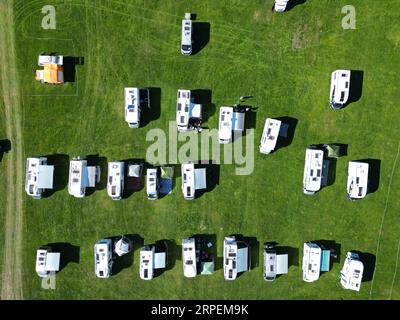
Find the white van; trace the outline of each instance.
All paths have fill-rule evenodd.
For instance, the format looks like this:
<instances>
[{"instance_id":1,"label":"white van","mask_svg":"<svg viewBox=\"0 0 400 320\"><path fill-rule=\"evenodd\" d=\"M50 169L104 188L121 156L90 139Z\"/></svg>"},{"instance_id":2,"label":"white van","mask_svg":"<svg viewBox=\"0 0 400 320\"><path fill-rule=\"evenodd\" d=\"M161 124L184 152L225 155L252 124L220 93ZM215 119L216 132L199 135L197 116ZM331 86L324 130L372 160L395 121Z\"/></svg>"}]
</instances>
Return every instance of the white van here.
<instances>
[{"instance_id":1,"label":"white van","mask_svg":"<svg viewBox=\"0 0 400 320\"><path fill-rule=\"evenodd\" d=\"M158 177L158 172L157 168L148 168L147 171L146 183L147 197L150 200L154 200L158 199L159 184Z\"/></svg>"},{"instance_id":2,"label":"white van","mask_svg":"<svg viewBox=\"0 0 400 320\"><path fill-rule=\"evenodd\" d=\"M330 107L333 109L339 109L345 106L347 102L349 97L350 88L350 84L351 70L337 70L332 72L331 76L330 93Z\"/></svg>"},{"instance_id":3,"label":"white van","mask_svg":"<svg viewBox=\"0 0 400 320\"><path fill-rule=\"evenodd\" d=\"M181 51L182 55L191 55L192 53L192 26L191 13L185 13L185 17L182 21L181 42Z\"/></svg>"},{"instance_id":4,"label":"white van","mask_svg":"<svg viewBox=\"0 0 400 320\"><path fill-rule=\"evenodd\" d=\"M122 198L122 194L124 189L124 162L121 161L117 162L109 162L108 165L107 194L114 200L119 200Z\"/></svg>"}]
</instances>

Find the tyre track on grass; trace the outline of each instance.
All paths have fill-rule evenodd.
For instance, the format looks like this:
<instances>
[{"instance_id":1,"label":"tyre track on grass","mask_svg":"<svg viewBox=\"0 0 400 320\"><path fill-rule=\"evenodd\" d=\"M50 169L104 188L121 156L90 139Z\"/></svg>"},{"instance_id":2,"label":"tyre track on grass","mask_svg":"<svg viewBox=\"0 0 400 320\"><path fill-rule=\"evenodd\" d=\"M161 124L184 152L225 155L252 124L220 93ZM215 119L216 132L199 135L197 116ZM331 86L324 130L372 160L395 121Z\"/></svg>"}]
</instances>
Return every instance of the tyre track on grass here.
<instances>
[{"instance_id":1,"label":"tyre track on grass","mask_svg":"<svg viewBox=\"0 0 400 320\"><path fill-rule=\"evenodd\" d=\"M23 220L23 194L22 190L23 180L23 145L21 121L22 115L16 60L15 42L13 12L13 1L9 0L0 0L0 73L2 85L1 89L3 97L3 102L5 118L6 137L12 141L12 150L6 158L7 176L6 174L7 191L5 209L5 222L3 227L4 237L4 254L2 258L1 299L23 299L22 272L22 242Z\"/></svg>"}]
</instances>

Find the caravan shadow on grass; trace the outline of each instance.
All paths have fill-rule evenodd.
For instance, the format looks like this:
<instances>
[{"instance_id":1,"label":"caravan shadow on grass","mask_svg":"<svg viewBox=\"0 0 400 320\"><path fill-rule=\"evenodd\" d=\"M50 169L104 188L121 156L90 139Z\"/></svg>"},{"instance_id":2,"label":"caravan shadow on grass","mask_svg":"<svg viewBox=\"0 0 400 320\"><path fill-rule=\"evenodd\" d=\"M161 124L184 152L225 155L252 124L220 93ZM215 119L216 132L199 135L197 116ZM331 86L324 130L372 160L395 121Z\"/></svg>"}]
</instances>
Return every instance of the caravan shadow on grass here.
<instances>
[{"instance_id":1,"label":"caravan shadow on grass","mask_svg":"<svg viewBox=\"0 0 400 320\"><path fill-rule=\"evenodd\" d=\"M145 106L141 108L140 123L140 128L144 127L150 123L150 122L155 121L159 119L161 114L161 88L157 87L151 87L147 89L149 89L149 93L150 103L149 107Z\"/></svg>"},{"instance_id":2,"label":"caravan shadow on grass","mask_svg":"<svg viewBox=\"0 0 400 320\"><path fill-rule=\"evenodd\" d=\"M69 156L65 154L52 154L50 155L46 155L48 165L54 165L53 189L46 189L43 195L44 199L45 198L51 197L53 194L66 188L68 183L69 177Z\"/></svg>"},{"instance_id":3,"label":"caravan shadow on grass","mask_svg":"<svg viewBox=\"0 0 400 320\"><path fill-rule=\"evenodd\" d=\"M86 158L88 167L89 166L99 166L100 168L100 180L96 185L94 188L87 188L86 191L86 196L89 196L98 190L102 190L106 189L107 185L108 165L107 158L102 156L99 156L99 154L94 154L96 155L88 155Z\"/></svg>"},{"instance_id":4,"label":"caravan shadow on grass","mask_svg":"<svg viewBox=\"0 0 400 320\"><path fill-rule=\"evenodd\" d=\"M131 240L133 244L132 247L132 251L122 256L118 256L114 251L114 247L116 242L120 239L121 239L122 235L107 237L107 238L112 240L112 246L114 263L112 269L112 274L115 275L119 273L124 269L131 267L133 263L133 260L135 249L139 249L143 246L144 240L140 235L136 234L124 234L123 236Z\"/></svg>"},{"instance_id":5,"label":"caravan shadow on grass","mask_svg":"<svg viewBox=\"0 0 400 320\"><path fill-rule=\"evenodd\" d=\"M360 70L351 70L349 96L348 101L344 107L347 107L349 104L354 103L360 100L362 96L364 74L364 72Z\"/></svg>"},{"instance_id":6,"label":"caravan shadow on grass","mask_svg":"<svg viewBox=\"0 0 400 320\"><path fill-rule=\"evenodd\" d=\"M65 56L63 59L64 78L64 82L75 82L76 80L76 66L79 65L84 65L84 57Z\"/></svg>"},{"instance_id":7,"label":"caravan shadow on grass","mask_svg":"<svg viewBox=\"0 0 400 320\"><path fill-rule=\"evenodd\" d=\"M4 140L0 140L0 161L2 161L4 154L9 152L10 150L11 152L11 141L8 139L2 139Z\"/></svg>"},{"instance_id":8,"label":"caravan shadow on grass","mask_svg":"<svg viewBox=\"0 0 400 320\"><path fill-rule=\"evenodd\" d=\"M203 160L196 164L195 165L195 169L199 169L204 168L206 169L206 180L207 188L205 189L196 190L195 193L195 198L197 199L204 195L206 193L213 191L219 183L220 173L220 165L215 163L215 161L211 160Z\"/></svg>"},{"instance_id":9,"label":"caravan shadow on grass","mask_svg":"<svg viewBox=\"0 0 400 320\"><path fill-rule=\"evenodd\" d=\"M155 269L154 272L154 277L157 277L161 275L165 272L174 268L175 264L177 260L181 260L181 246L177 245L174 239L163 239L155 242L155 252L166 252L166 268L164 269Z\"/></svg>"},{"instance_id":10,"label":"caravan shadow on grass","mask_svg":"<svg viewBox=\"0 0 400 320\"><path fill-rule=\"evenodd\" d=\"M364 270L363 275L362 282L367 282L372 281L375 268L376 260L376 256L370 253L366 253L355 250L351 250L351 252L357 253L359 255L360 259L364 266Z\"/></svg>"},{"instance_id":11,"label":"caravan shadow on grass","mask_svg":"<svg viewBox=\"0 0 400 320\"><path fill-rule=\"evenodd\" d=\"M285 12L287 12L291 10L295 7L299 5L305 4L306 0L290 0L287 5L286 10L285 8Z\"/></svg>"},{"instance_id":12,"label":"caravan shadow on grass","mask_svg":"<svg viewBox=\"0 0 400 320\"><path fill-rule=\"evenodd\" d=\"M50 243L45 246L47 246L51 247L52 251L55 252L59 252L60 254L60 262L59 271L60 271L66 267L69 263L75 263L79 264L80 259L79 257L80 251L80 247L78 246L73 245L70 243L62 242L59 242L55 243Z\"/></svg>"},{"instance_id":13,"label":"caravan shadow on grass","mask_svg":"<svg viewBox=\"0 0 400 320\"><path fill-rule=\"evenodd\" d=\"M195 89L191 91L194 98L194 102L202 105L202 121L203 123L208 121L210 117L214 115L216 111L216 106L212 102L212 91L209 89Z\"/></svg>"},{"instance_id":14,"label":"caravan shadow on grass","mask_svg":"<svg viewBox=\"0 0 400 320\"><path fill-rule=\"evenodd\" d=\"M363 162L365 162L369 164L369 170L368 177L369 175L368 182L368 194L376 192L379 188L380 180L380 176L381 160L377 159L363 159L358 161Z\"/></svg>"},{"instance_id":15,"label":"caravan shadow on grass","mask_svg":"<svg viewBox=\"0 0 400 320\"><path fill-rule=\"evenodd\" d=\"M272 152L275 152L280 149L283 148L287 147L291 145L294 138L296 128L298 121L298 119L291 117L287 116L283 116L283 117L276 118L276 119L281 121L281 126L276 146L275 150Z\"/></svg>"},{"instance_id":16,"label":"caravan shadow on grass","mask_svg":"<svg viewBox=\"0 0 400 320\"><path fill-rule=\"evenodd\" d=\"M299 266L299 248L292 247L288 246L277 246L275 247L277 254L288 254L288 268L290 268L290 266Z\"/></svg>"},{"instance_id":17,"label":"caravan shadow on grass","mask_svg":"<svg viewBox=\"0 0 400 320\"><path fill-rule=\"evenodd\" d=\"M249 250L248 252L249 256L249 270L251 270L259 266L259 254L260 246L259 242L256 237L252 237L244 236L241 234L234 234L236 241L241 241L245 242L248 246ZM243 272L239 274L237 275L240 276Z\"/></svg>"},{"instance_id":18,"label":"caravan shadow on grass","mask_svg":"<svg viewBox=\"0 0 400 320\"><path fill-rule=\"evenodd\" d=\"M192 24L193 31L192 29L193 40L192 55L194 55L200 52L208 43L210 39L210 23L206 22L197 22L193 21ZM196 15L192 15L193 18Z\"/></svg>"}]
</instances>

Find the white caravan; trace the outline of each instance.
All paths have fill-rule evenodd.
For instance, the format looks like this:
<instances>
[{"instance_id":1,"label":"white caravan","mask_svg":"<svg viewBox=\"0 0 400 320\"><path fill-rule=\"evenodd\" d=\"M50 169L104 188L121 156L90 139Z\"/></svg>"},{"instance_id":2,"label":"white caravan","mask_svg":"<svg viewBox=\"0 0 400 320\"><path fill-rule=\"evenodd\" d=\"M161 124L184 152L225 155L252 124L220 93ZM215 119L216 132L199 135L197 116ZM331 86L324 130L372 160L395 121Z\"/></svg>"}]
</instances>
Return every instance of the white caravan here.
<instances>
[{"instance_id":1,"label":"white caravan","mask_svg":"<svg viewBox=\"0 0 400 320\"><path fill-rule=\"evenodd\" d=\"M188 278L191 278L196 277L197 273L197 264L196 249L195 238L191 237L193 238L187 238L182 240L182 256L183 268L184 276Z\"/></svg>"},{"instance_id":2,"label":"white caravan","mask_svg":"<svg viewBox=\"0 0 400 320\"><path fill-rule=\"evenodd\" d=\"M192 26L191 13L185 13L185 17L182 21L181 40L181 51L182 55L191 55L192 51Z\"/></svg>"},{"instance_id":3,"label":"white caravan","mask_svg":"<svg viewBox=\"0 0 400 320\"><path fill-rule=\"evenodd\" d=\"M96 243L94 247L95 269L95 273L97 277L102 278L109 278L112 273L113 258L112 255L112 239L101 239Z\"/></svg>"},{"instance_id":4,"label":"white caravan","mask_svg":"<svg viewBox=\"0 0 400 320\"><path fill-rule=\"evenodd\" d=\"M56 64L62 66L63 64L63 56L59 55L58 56L44 55L39 55L38 60L38 66L43 66L46 64Z\"/></svg>"},{"instance_id":5,"label":"white caravan","mask_svg":"<svg viewBox=\"0 0 400 320\"><path fill-rule=\"evenodd\" d=\"M154 200L158 199L159 184L158 179L158 172L157 168L148 168L147 171L146 180L146 184L147 198L150 200Z\"/></svg>"},{"instance_id":6,"label":"white caravan","mask_svg":"<svg viewBox=\"0 0 400 320\"><path fill-rule=\"evenodd\" d=\"M70 161L69 172L69 177L68 190L69 194L75 197L80 198L85 197L86 189L88 187L95 187L96 183L100 181L100 166L87 166L87 160L82 159L78 157Z\"/></svg>"},{"instance_id":7,"label":"white caravan","mask_svg":"<svg viewBox=\"0 0 400 320\"><path fill-rule=\"evenodd\" d=\"M332 73L331 77L330 92L330 107L333 109L339 109L343 107L347 103L349 96L350 88L350 84L351 70L337 70Z\"/></svg>"},{"instance_id":8,"label":"white caravan","mask_svg":"<svg viewBox=\"0 0 400 320\"><path fill-rule=\"evenodd\" d=\"M313 282L319 279L321 268L322 250L317 244L310 242L304 243L303 250L303 260L302 264L303 276L303 280L307 282Z\"/></svg>"},{"instance_id":9,"label":"white caravan","mask_svg":"<svg viewBox=\"0 0 400 320\"><path fill-rule=\"evenodd\" d=\"M342 269L340 272L340 282L343 288L352 290L356 291L360 291L361 284L363 275L364 266L360 259L358 254L351 252L347 252L345 261Z\"/></svg>"},{"instance_id":10,"label":"white caravan","mask_svg":"<svg viewBox=\"0 0 400 320\"><path fill-rule=\"evenodd\" d=\"M311 195L315 194L316 192L320 190L321 186L324 156L324 150L316 149L308 147L306 150L304 171L303 182L303 190L304 194Z\"/></svg>"},{"instance_id":11,"label":"white caravan","mask_svg":"<svg viewBox=\"0 0 400 320\"><path fill-rule=\"evenodd\" d=\"M124 188L124 162L121 161L117 162L109 162L108 165L107 194L114 200L120 200L122 197L123 192Z\"/></svg>"},{"instance_id":12,"label":"white caravan","mask_svg":"<svg viewBox=\"0 0 400 320\"><path fill-rule=\"evenodd\" d=\"M176 119L177 127L178 131L182 132L186 132L189 128L189 124L191 119L202 119L202 104L195 104L190 90L179 89L177 93L177 104Z\"/></svg>"},{"instance_id":13,"label":"white caravan","mask_svg":"<svg viewBox=\"0 0 400 320\"><path fill-rule=\"evenodd\" d=\"M275 0L274 10L277 12L284 12L286 9L287 5L289 1L290 0Z\"/></svg>"},{"instance_id":14,"label":"white caravan","mask_svg":"<svg viewBox=\"0 0 400 320\"><path fill-rule=\"evenodd\" d=\"M155 252L155 246L143 246L140 251L140 278L144 280L149 280L153 279L154 275L154 269L161 269L166 268L166 252Z\"/></svg>"},{"instance_id":15,"label":"white caravan","mask_svg":"<svg viewBox=\"0 0 400 320\"><path fill-rule=\"evenodd\" d=\"M35 269L37 273L40 277L44 277L48 276L51 272L55 272L59 271L60 259L60 253L51 252L50 248L44 247L37 250L36 263L36 267Z\"/></svg>"},{"instance_id":16,"label":"white caravan","mask_svg":"<svg viewBox=\"0 0 400 320\"><path fill-rule=\"evenodd\" d=\"M140 124L140 117L142 109L142 102L147 103L147 107L149 107L150 100L149 89L145 88L127 87L124 89L125 97L125 120L128 124L130 128L139 128ZM144 92L146 97L141 97Z\"/></svg>"},{"instance_id":17,"label":"white caravan","mask_svg":"<svg viewBox=\"0 0 400 320\"><path fill-rule=\"evenodd\" d=\"M194 164L192 163L185 163L181 165L182 179L182 190L185 200L193 200L195 197L195 191L201 189L206 189L206 169L204 168L195 169Z\"/></svg>"},{"instance_id":18,"label":"white caravan","mask_svg":"<svg viewBox=\"0 0 400 320\"><path fill-rule=\"evenodd\" d=\"M367 193L368 182L368 178L369 164L367 163L354 161L350 161L348 167L347 191L348 197L351 200L356 200L361 199L365 197Z\"/></svg>"},{"instance_id":19,"label":"white caravan","mask_svg":"<svg viewBox=\"0 0 400 320\"><path fill-rule=\"evenodd\" d=\"M232 131L243 131L245 122L245 113L241 112L235 111L233 107L228 107L224 106L220 108L219 121L219 129L218 133L219 139L219 143L226 144L230 142L232 138Z\"/></svg>"},{"instance_id":20,"label":"white caravan","mask_svg":"<svg viewBox=\"0 0 400 320\"><path fill-rule=\"evenodd\" d=\"M288 254L277 254L276 251L272 245L266 244L264 247L263 255L264 259L264 266L263 275L265 281L272 281L276 279L276 275L284 274L288 274Z\"/></svg>"},{"instance_id":21,"label":"white caravan","mask_svg":"<svg viewBox=\"0 0 400 320\"><path fill-rule=\"evenodd\" d=\"M43 192L47 189L53 189L54 166L47 165L47 157L38 157L36 158L27 158L26 163L26 178L25 189L26 193L36 199L42 198Z\"/></svg>"},{"instance_id":22,"label":"white caravan","mask_svg":"<svg viewBox=\"0 0 400 320\"><path fill-rule=\"evenodd\" d=\"M234 236L228 236L230 237L225 237L224 242L223 254L224 276L225 280L236 280L237 274L249 270L248 248L247 244L242 241L237 241ZM244 247L239 248L240 245L244 245Z\"/></svg>"},{"instance_id":23,"label":"white caravan","mask_svg":"<svg viewBox=\"0 0 400 320\"><path fill-rule=\"evenodd\" d=\"M259 149L260 153L267 154L271 153L274 149L275 149L279 134L281 126L281 121L275 119L267 118L265 122L265 123Z\"/></svg>"}]
</instances>

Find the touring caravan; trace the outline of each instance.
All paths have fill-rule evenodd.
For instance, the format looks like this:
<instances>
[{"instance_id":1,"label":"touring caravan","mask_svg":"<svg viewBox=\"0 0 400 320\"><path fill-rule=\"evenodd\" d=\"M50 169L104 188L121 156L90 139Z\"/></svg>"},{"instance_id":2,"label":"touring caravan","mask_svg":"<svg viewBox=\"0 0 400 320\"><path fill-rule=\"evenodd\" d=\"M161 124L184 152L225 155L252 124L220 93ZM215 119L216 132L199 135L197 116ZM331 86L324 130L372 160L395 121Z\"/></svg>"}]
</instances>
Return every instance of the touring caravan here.
<instances>
[{"instance_id":1,"label":"touring caravan","mask_svg":"<svg viewBox=\"0 0 400 320\"><path fill-rule=\"evenodd\" d=\"M277 142L281 126L281 121L276 119L267 118L265 122L265 123L261 140L259 149L261 153L265 154L269 154L275 149Z\"/></svg>"},{"instance_id":2,"label":"touring caravan","mask_svg":"<svg viewBox=\"0 0 400 320\"><path fill-rule=\"evenodd\" d=\"M219 128L218 133L219 139L219 143L226 144L230 142L232 138L232 131L243 131L245 124L245 112L235 107L228 107L224 106L220 108L219 119Z\"/></svg>"},{"instance_id":3,"label":"touring caravan","mask_svg":"<svg viewBox=\"0 0 400 320\"><path fill-rule=\"evenodd\" d=\"M369 164L367 163L355 161L350 161L348 167L347 190L348 198L351 200L357 200L361 199L365 197L367 193L368 183L368 178Z\"/></svg>"},{"instance_id":4,"label":"touring caravan","mask_svg":"<svg viewBox=\"0 0 400 320\"><path fill-rule=\"evenodd\" d=\"M144 280L149 280L153 279L155 269L162 269L166 268L167 262L167 254L165 251L161 252L156 252L156 249L154 245L147 245L142 247L140 251L140 278Z\"/></svg>"},{"instance_id":5,"label":"touring caravan","mask_svg":"<svg viewBox=\"0 0 400 320\"><path fill-rule=\"evenodd\" d=\"M273 245L269 244L265 244L263 252L264 262L264 268L263 273L265 281L271 281L275 280L276 276L279 275L288 273L288 254L277 254L277 253Z\"/></svg>"},{"instance_id":6,"label":"touring caravan","mask_svg":"<svg viewBox=\"0 0 400 320\"><path fill-rule=\"evenodd\" d=\"M69 194L75 197L80 198L85 197L86 189L88 187L95 187L96 183L100 181L100 166L87 166L87 160L77 157L70 161L69 172L69 177L68 188Z\"/></svg>"},{"instance_id":7,"label":"touring caravan","mask_svg":"<svg viewBox=\"0 0 400 320\"><path fill-rule=\"evenodd\" d=\"M36 70L36 80L42 83L55 84L60 84L64 83L63 56L59 55L60 56L46 55L39 55L38 60L38 65L44 68L41 70Z\"/></svg>"},{"instance_id":8,"label":"touring caravan","mask_svg":"<svg viewBox=\"0 0 400 320\"><path fill-rule=\"evenodd\" d=\"M190 90L179 89L177 93L177 104L176 119L177 127L178 131L182 132L186 132L190 129L195 129L195 122L199 123L202 118L202 105L194 103L194 99Z\"/></svg>"},{"instance_id":9,"label":"touring caravan","mask_svg":"<svg viewBox=\"0 0 400 320\"><path fill-rule=\"evenodd\" d=\"M302 264L303 276L303 280L307 282L313 282L319 279L321 272L329 271L330 265L331 250L324 249L322 246L317 243L313 242L306 242L303 246L303 259Z\"/></svg>"},{"instance_id":10,"label":"touring caravan","mask_svg":"<svg viewBox=\"0 0 400 320\"><path fill-rule=\"evenodd\" d=\"M27 158L26 163L26 174L25 189L26 193L36 199L41 199L45 189L53 189L54 166L47 165L47 157L39 157L31 158Z\"/></svg>"},{"instance_id":11,"label":"touring caravan","mask_svg":"<svg viewBox=\"0 0 400 320\"><path fill-rule=\"evenodd\" d=\"M51 253L51 248L47 247L43 247L37 250L36 261L36 267L35 269L37 274L41 277L45 277L49 275L53 272L55 273L55 272L59 271L60 261L60 253L52 252Z\"/></svg>"},{"instance_id":12,"label":"touring caravan","mask_svg":"<svg viewBox=\"0 0 400 320\"><path fill-rule=\"evenodd\" d=\"M343 288L356 291L360 291L364 268L364 266L358 254L353 252L347 252L345 261L342 269L340 272L340 282Z\"/></svg>"},{"instance_id":13,"label":"touring caravan","mask_svg":"<svg viewBox=\"0 0 400 320\"><path fill-rule=\"evenodd\" d=\"M124 90L125 94L125 120L128 124L130 128L139 128L142 109L143 106L150 107L150 97L149 90L150 89L146 88L126 87Z\"/></svg>"},{"instance_id":14,"label":"touring caravan","mask_svg":"<svg viewBox=\"0 0 400 320\"><path fill-rule=\"evenodd\" d=\"M159 189L158 173L158 169L156 168L149 168L147 169L146 182L147 198L150 200L154 200L158 199Z\"/></svg>"},{"instance_id":15,"label":"touring caravan","mask_svg":"<svg viewBox=\"0 0 400 320\"><path fill-rule=\"evenodd\" d=\"M120 200L122 197L123 192L124 188L124 162L120 161L116 162L109 162L108 165L107 194L114 200Z\"/></svg>"},{"instance_id":16,"label":"touring caravan","mask_svg":"<svg viewBox=\"0 0 400 320\"><path fill-rule=\"evenodd\" d=\"M333 109L340 109L345 106L349 98L350 86L351 70L337 70L332 72L331 76L330 93L330 107Z\"/></svg>"},{"instance_id":17,"label":"touring caravan","mask_svg":"<svg viewBox=\"0 0 400 320\"><path fill-rule=\"evenodd\" d=\"M229 236L224 238L223 258L224 276L225 280L235 280L238 274L246 271L250 270L249 253L249 248L247 244L243 241L237 241L235 236Z\"/></svg>"},{"instance_id":18,"label":"touring caravan","mask_svg":"<svg viewBox=\"0 0 400 320\"><path fill-rule=\"evenodd\" d=\"M308 195L312 195L319 191L321 187L322 176L324 163L324 150L316 148L309 146L306 150L304 170L303 181L303 190L304 194Z\"/></svg>"},{"instance_id":19,"label":"touring caravan","mask_svg":"<svg viewBox=\"0 0 400 320\"><path fill-rule=\"evenodd\" d=\"M192 200L195 198L195 194L196 190L202 189L206 189L206 168L200 168L196 169L194 163L185 163L181 165L182 179L182 190L185 200Z\"/></svg>"},{"instance_id":20,"label":"touring caravan","mask_svg":"<svg viewBox=\"0 0 400 320\"><path fill-rule=\"evenodd\" d=\"M97 277L102 278L107 278L111 276L112 272L113 259L112 250L112 239L101 239L96 243L94 247L95 269L95 273Z\"/></svg>"},{"instance_id":21,"label":"touring caravan","mask_svg":"<svg viewBox=\"0 0 400 320\"><path fill-rule=\"evenodd\" d=\"M187 238L182 240L182 256L183 268L184 276L188 278L191 278L196 277L197 273L197 266L196 249L195 238L191 237L192 238Z\"/></svg>"},{"instance_id":22,"label":"touring caravan","mask_svg":"<svg viewBox=\"0 0 400 320\"><path fill-rule=\"evenodd\" d=\"M185 13L185 17L182 21L181 40L181 54L184 55L191 55L192 53L192 26L191 13Z\"/></svg>"}]
</instances>

